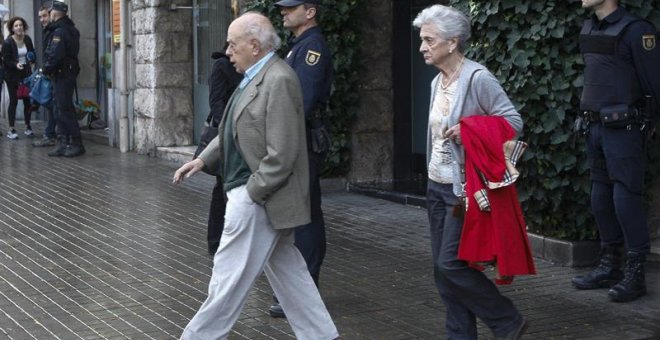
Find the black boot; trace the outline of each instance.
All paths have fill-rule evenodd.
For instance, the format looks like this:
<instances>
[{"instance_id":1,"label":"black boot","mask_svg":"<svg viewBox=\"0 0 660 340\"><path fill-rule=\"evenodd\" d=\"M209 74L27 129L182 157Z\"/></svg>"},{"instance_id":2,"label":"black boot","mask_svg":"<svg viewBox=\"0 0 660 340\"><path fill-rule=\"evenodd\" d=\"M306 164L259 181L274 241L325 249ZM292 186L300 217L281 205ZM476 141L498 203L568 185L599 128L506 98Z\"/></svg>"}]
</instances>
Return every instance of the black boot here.
<instances>
[{"instance_id":1,"label":"black boot","mask_svg":"<svg viewBox=\"0 0 660 340\"><path fill-rule=\"evenodd\" d=\"M602 248L600 262L598 266L591 272L583 276L577 276L572 279L572 284L579 289L587 289L610 288L623 279L623 274L620 269L621 265L621 253L618 246L614 245L609 245Z\"/></svg>"},{"instance_id":2,"label":"black boot","mask_svg":"<svg viewBox=\"0 0 660 340\"><path fill-rule=\"evenodd\" d=\"M645 275L644 263L645 261L645 253L631 252L627 252L628 258L624 271L624 279L611 288L608 293L609 296L612 301L621 302L628 302L633 300L646 294Z\"/></svg>"},{"instance_id":3,"label":"black boot","mask_svg":"<svg viewBox=\"0 0 660 340\"><path fill-rule=\"evenodd\" d=\"M72 137L71 139L71 143L66 149L64 155L66 157L74 157L79 156L85 153L85 150L83 145L82 144L82 140L80 136L76 137Z\"/></svg>"},{"instance_id":4,"label":"black boot","mask_svg":"<svg viewBox=\"0 0 660 340\"><path fill-rule=\"evenodd\" d=\"M286 318L286 316L283 309L279 303L279 302L275 294L273 294L273 298L275 303L269 307L269 313L271 317L276 318Z\"/></svg>"},{"instance_id":5,"label":"black boot","mask_svg":"<svg viewBox=\"0 0 660 340\"><path fill-rule=\"evenodd\" d=\"M63 156L65 155L65 151L67 148L68 140L67 136L62 135L58 135L57 138L56 142L55 149L54 149L48 153L48 156L55 157Z\"/></svg>"},{"instance_id":6,"label":"black boot","mask_svg":"<svg viewBox=\"0 0 660 340\"><path fill-rule=\"evenodd\" d=\"M286 318L286 314L285 314L283 309L279 303L275 304L274 304L269 307L269 313L271 317L276 318Z\"/></svg>"}]
</instances>

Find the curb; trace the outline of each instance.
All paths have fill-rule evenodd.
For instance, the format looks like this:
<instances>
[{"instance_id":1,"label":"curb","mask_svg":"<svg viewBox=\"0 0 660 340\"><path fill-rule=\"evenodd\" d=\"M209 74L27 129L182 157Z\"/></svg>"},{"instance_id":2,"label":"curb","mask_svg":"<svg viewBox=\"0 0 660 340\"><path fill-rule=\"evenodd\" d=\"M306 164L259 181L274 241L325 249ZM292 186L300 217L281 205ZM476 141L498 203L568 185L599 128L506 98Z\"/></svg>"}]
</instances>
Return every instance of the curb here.
<instances>
[{"instance_id":1,"label":"curb","mask_svg":"<svg viewBox=\"0 0 660 340\"><path fill-rule=\"evenodd\" d=\"M540 235L534 233L528 232L528 237L534 258L535 257L550 261L558 265L576 267L592 266L598 264L599 256L600 246L598 241L569 241L557 239Z\"/></svg>"}]
</instances>

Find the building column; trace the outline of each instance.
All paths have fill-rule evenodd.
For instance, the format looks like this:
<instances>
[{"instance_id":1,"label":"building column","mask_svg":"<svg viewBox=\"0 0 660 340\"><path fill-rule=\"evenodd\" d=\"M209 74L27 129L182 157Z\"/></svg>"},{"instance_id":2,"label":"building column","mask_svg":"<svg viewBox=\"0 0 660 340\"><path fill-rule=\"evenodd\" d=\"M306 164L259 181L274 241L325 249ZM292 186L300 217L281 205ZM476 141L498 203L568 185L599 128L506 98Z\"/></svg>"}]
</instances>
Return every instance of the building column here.
<instances>
[{"instance_id":1,"label":"building column","mask_svg":"<svg viewBox=\"0 0 660 340\"><path fill-rule=\"evenodd\" d=\"M193 90L192 19L190 11L169 11L169 2L131 0L133 17L136 84L134 95L134 134L135 150L142 154L153 154L157 146L192 145L193 129Z\"/></svg>"},{"instance_id":2,"label":"building column","mask_svg":"<svg viewBox=\"0 0 660 340\"><path fill-rule=\"evenodd\" d=\"M361 82L358 90L360 94L360 102L357 116L351 130L351 168L347 177L350 183L384 183L391 182L393 178L393 122L392 51L392 21L387 19L393 17L391 0L373 0L365 7L364 20L359 33L363 40L370 40L370 44L363 44L359 55L363 65L370 65L362 69L360 76ZM380 37L374 41L366 37Z\"/></svg>"}]
</instances>

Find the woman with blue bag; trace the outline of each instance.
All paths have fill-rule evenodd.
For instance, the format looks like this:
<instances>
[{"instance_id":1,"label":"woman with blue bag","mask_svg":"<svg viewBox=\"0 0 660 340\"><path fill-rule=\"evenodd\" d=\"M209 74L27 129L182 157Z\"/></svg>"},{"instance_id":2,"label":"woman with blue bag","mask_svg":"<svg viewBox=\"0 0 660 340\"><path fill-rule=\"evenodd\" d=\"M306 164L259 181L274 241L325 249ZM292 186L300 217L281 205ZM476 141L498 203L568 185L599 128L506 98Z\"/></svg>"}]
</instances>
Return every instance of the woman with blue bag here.
<instances>
[{"instance_id":1,"label":"woman with blue bag","mask_svg":"<svg viewBox=\"0 0 660 340\"><path fill-rule=\"evenodd\" d=\"M22 17L13 17L7 23L7 28L10 34L4 41L2 45L2 57L5 73L5 81L7 85L10 101L8 110L9 126L9 131L7 135L8 139L17 139L18 135L15 129L16 108L19 99L23 99L24 115L26 129L24 133L27 136L33 136L33 132L30 124L31 118L29 89L21 82L31 74L31 66L28 62L27 56L29 52L35 53L33 44L31 38L25 33L28 28L27 22Z\"/></svg>"}]
</instances>

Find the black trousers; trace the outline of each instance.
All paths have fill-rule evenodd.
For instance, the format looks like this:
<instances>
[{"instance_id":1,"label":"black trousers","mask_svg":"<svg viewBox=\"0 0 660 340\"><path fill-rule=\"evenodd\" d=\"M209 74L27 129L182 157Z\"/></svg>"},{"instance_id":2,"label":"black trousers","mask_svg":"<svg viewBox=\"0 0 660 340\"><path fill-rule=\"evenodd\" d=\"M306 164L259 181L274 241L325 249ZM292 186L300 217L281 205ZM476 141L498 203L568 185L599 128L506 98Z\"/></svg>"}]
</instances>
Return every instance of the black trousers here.
<instances>
[{"instance_id":1,"label":"black trousers","mask_svg":"<svg viewBox=\"0 0 660 340\"><path fill-rule=\"evenodd\" d=\"M207 236L208 250L210 255L214 255L218 248L224 227L224 218L226 207L226 198L223 189L222 179L220 176L216 176L216 183L213 189L210 207L208 222Z\"/></svg>"},{"instance_id":2,"label":"black trousers","mask_svg":"<svg viewBox=\"0 0 660 340\"><path fill-rule=\"evenodd\" d=\"M57 135L78 138L80 137L80 131L73 101L73 95L76 84L76 76L72 74L67 74L63 72L57 75L53 81L53 112L55 116L57 128Z\"/></svg>"},{"instance_id":3,"label":"black trousers","mask_svg":"<svg viewBox=\"0 0 660 340\"><path fill-rule=\"evenodd\" d=\"M617 129L604 127L601 123L591 123L587 143L587 153L591 175L591 208L596 221L602 245L617 245L625 243L627 250L647 254L650 250L650 241L643 201L645 164L645 138L638 125L632 125L630 129L623 128Z\"/></svg>"},{"instance_id":4,"label":"black trousers","mask_svg":"<svg viewBox=\"0 0 660 340\"><path fill-rule=\"evenodd\" d=\"M10 128L15 126L16 112L18 100L17 94L17 90L22 79L29 76L28 66L24 66L27 68L23 71L18 71L18 73L15 77L10 80L6 80L8 95L9 95L8 118ZM23 103L23 109L24 119L26 127L31 125L31 112L30 110L31 106L30 101L30 97L21 99Z\"/></svg>"},{"instance_id":5,"label":"black trousers","mask_svg":"<svg viewBox=\"0 0 660 340\"><path fill-rule=\"evenodd\" d=\"M308 152L310 189L311 223L295 228L295 244L301 253L306 262L309 271L317 286L319 285L320 270L326 253L326 241L325 224L321 204L320 172L325 158L325 153L319 154L312 152Z\"/></svg>"}]
</instances>

